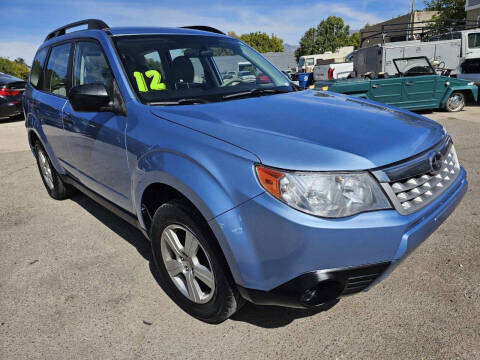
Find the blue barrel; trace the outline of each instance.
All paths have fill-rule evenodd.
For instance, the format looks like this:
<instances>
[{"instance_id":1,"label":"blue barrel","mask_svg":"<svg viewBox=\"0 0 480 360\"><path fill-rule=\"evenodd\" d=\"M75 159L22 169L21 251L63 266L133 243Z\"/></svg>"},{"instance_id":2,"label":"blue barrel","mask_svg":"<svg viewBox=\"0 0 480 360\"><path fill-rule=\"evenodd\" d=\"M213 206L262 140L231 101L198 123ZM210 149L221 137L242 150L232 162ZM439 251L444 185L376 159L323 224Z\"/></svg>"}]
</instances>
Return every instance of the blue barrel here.
<instances>
[{"instance_id":1,"label":"blue barrel","mask_svg":"<svg viewBox=\"0 0 480 360\"><path fill-rule=\"evenodd\" d=\"M313 73L304 73L298 72L300 73L297 73L299 84L300 87L304 87L305 88L309 86L311 84L313 84Z\"/></svg>"}]
</instances>

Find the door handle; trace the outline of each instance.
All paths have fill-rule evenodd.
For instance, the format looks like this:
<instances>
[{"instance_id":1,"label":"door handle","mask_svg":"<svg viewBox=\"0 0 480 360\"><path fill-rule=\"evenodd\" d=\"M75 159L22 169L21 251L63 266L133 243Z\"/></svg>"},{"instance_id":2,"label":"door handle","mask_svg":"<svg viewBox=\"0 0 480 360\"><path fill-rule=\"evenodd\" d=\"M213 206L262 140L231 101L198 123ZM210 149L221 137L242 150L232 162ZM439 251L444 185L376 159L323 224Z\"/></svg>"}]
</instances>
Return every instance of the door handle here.
<instances>
[{"instance_id":1,"label":"door handle","mask_svg":"<svg viewBox=\"0 0 480 360\"><path fill-rule=\"evenodd\" d=\"M414 82L406 82L405 84L406 86L410 86L414 85Z\"/></svg>"},{"instance_id":2,"label":"door handle","mask_svg":"<svg viewBox=\"0 0 480 360\"><path fill-rule=\"evenodd\" d=\"M373 88L377 88L381 86L377 84L373 84L372 87Z\"/></svg>"}]
</instances>

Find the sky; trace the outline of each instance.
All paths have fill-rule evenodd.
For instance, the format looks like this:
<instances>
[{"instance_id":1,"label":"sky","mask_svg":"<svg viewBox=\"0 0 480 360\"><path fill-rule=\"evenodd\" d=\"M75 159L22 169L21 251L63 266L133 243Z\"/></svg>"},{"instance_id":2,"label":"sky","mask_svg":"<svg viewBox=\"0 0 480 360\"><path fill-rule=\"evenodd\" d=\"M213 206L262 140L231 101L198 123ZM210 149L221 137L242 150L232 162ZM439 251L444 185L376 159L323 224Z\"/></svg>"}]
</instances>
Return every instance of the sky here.
<instances>
[{"instance_id":1,"label":"sky","mask_svg":"<svg viewBox=\"0 0 480 360\"><path fill-rule=\"evenodd\" d=\"M2 24L0 32L0 56L12 58L23 57L29 65L38 47L49 32L68 23L89 18L97 18L106 22L110 27L119 26L160 26L175 27L189 25L206 25L215 27L225 32L234 31L238 34L255 31L263 31L269 34L273 33L283 39L286 43L294 45L299 43L300 38L309 27L315 26L323 19L331 15L341 16L352 29L358 30L367 23L374 24L409 12L412 0L316 0L256 0L197 0L128 0L0 0L0 14L2 14ZM423 0L417 0L417 9L423 7Z\"/></svg>"}]
</instances>

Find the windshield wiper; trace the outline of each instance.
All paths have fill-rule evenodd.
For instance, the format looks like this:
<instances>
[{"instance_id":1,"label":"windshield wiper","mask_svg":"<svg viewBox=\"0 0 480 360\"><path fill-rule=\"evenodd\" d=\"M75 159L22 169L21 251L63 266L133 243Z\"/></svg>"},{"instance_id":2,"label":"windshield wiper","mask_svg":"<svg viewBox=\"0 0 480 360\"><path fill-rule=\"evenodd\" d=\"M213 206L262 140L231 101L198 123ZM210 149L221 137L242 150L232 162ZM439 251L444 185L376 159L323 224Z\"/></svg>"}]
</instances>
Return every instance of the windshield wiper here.
<instances>
[{"instance_id":1,"label":"windshield wiper","mask_svg":"<svg viewBox=\"0 0 480 360\"><path fill-rule=\"evenodd\" d=\"M185 105L200 104L204 104L209 103L209 101L201 98L182 98L182 99L171 101L167 101L149 102L146 104L151 105Z\"/></svg>"},{"instance_id":2,"label":"windshield wiper","mask_svg":"<svg viewBox=\"0 0 480 360\"><path fill-rule=\"evenodd\" d=\"M265 89L257 88L247 91L241 92L225 95L224 94L223 99L229 99L243 97L258 96L266 94L277 94L290 92L285 90L271 89Z\"/></svg>"}]
</instances>

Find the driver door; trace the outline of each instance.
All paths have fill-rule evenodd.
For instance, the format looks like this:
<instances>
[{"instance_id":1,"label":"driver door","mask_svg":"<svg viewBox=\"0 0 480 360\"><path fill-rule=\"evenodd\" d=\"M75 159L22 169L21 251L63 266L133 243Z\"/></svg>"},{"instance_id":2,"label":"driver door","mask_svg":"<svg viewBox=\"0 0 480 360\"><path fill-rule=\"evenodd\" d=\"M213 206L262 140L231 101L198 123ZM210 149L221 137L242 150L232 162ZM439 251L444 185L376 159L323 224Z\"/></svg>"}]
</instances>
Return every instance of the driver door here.
<instances>
[{"instance_id":1,"label":"driver door","mask_svg":"<svg viewBox=\"0 0 480 360\"><path fill-rule=\"evenodd\" d=\"M434 75L423 75L421 76L408 76L403 78L403 86L405 98L404 108L410 108L414 109L425 108L433 108L437 102L435 99L435 95L436 83L438 76Z\"/></svg>"},{"instance_id":2,"label":"driver door","mask_svg":"<svg viewBox=\"0 0 480 360\"><path fill-rule=\"evenodd\" d=\"M435 72L429 61L426 57L422 56L423 57L414 57L402 59L395 59L394 63L397 69L398 73L402 74L403 88L403 94L402 107L408 109L428 109L435 108L437 103L435 96L436 83L440 77Z\"/></svg>"},{"instance_id":3,"label":"driver door","mask_svg":"<svg viewBox=\"0 0 480 360\"><path fill-rule=\"evenodd\" d=\"M402 102L402 93L403 79L400 77L395 77L391 78L383 79L378 79L370 80L370 97L372 100L391 105L399 106Z\"/></svg>"}]
</instances>

